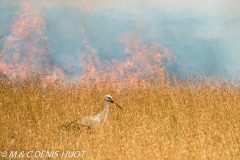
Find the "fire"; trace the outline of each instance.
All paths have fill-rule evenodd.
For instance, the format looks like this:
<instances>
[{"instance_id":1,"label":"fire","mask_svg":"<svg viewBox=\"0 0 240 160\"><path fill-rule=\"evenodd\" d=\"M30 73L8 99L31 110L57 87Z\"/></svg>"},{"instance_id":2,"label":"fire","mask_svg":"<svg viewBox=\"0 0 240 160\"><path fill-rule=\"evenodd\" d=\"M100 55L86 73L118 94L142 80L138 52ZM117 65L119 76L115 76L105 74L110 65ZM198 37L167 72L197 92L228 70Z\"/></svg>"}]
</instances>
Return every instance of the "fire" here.
<instances>
[{"instance_id":1,"label":"fire","mask_svg":"<svg viewBox=\"0 0 240 160\"><path fill-rule=\"evenodd\" d=\"M44 26L45 28L44 19L40 15L39 10L32 9L29 4L25 4L21 7L23 7L23 13L19 14L19 19L13 21L11 25L12 29L12 34L2 40L5 42L4 49L0 52L1 58L0 66L0 70L10 78L15 78L17 77L21 79L25 79L30 77L33 72L37 72L40 70L44 71L44 69L48 64L47 57L46 59L48 53L46 48L48 47L47 41L47 36L44 35ZM38 45L38 44L42 43L42 46Z\"/></svg>"},{"instance_id":2,"label":"fire","mask_svg":"<svg viewBox=\"0 0 240 160\"><path fill-rule=\"evenodd\" d=\"M155 77L157 76L164 77L165 72L163 64L163 59L165 59L169 62L176 57L165 47L160 44L161 43L153 42L144 44L137 36L135 33L129 33L120 40L121 43L125 45L125 54L127 54L127 57L125 61L112 60L111 62L105 61L100 62L98 58L92 58L97 56L96 51L91 49L88 56L85 66L81 66L87 69L86 72L81 75L80 80L92 79L91 83L92 82L97 82L95 83L103 82L107 81L111 83L115 83L119 81L123 81L127 82L131 85L135 84L139 81L144 81L145 77L150 75Z\"/></svg>"},{"instance_id":3,"label":"fire","mask_svg":"<svg viewBox=\"0 0 240 160\"><path fill-rule=\"evenodd\" d=\"M161 77L165 77L165 72L163 60L169 62L175 58L173 54L168 48L155 41L147 42L142 41L135 32L129 33L122 37L119 41L125 49L124 53L126 57L123 61L116 60L106 61L100 60L96 49L90 45L89 45L87 37L84 33L86 31L82 28L79 29L84 37L83 43L86 45L84 50L79 49L78 53L80 70L77 78L79 83L92 83L96 84L101 83L117 83L120 81L133 85L139 82L144 83L146 76ZM48 56L50 51L49 48L48 38L45 32L46 25L44 19L41 14L41 10L25 3L22 7L22 13L17 13L18 18L11 23L12 33L11 35L3 39L4 47L0 52L1 59L0 62L0 70L3 74L8 76L9 78L28 79L34 74L41 76L41 80L44 87L48 83L53 83L59 80L59 79L70 80L69 76L67 75L66 71L51 64ZM87 7L90 12L91 9L91 5L86 3L83 7Z\"/></svg>"}]
</instances>

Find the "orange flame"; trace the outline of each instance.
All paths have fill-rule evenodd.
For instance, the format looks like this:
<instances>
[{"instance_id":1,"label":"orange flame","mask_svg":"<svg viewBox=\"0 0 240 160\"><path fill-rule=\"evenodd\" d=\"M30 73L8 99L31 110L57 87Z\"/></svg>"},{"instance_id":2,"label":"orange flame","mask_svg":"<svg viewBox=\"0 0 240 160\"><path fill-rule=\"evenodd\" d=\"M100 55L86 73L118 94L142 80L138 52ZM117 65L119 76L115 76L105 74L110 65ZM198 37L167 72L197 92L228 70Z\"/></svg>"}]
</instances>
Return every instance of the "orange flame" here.
<instances>
[{"instance_id":1,"label":"orange flame","mask_svg":"<svg viewBox=\"0 0 240 160\"><path fill-rule=\"evenodd\" d=\"M101 63L97 57L97 52L91 47L87 45L88 51L88 55L86 59L86 63L81 64L81 67L87 68L86 72L80 76L80 80L92 79L91 83L92 82L98 83L103 82L115 83L119 81L125 81L129 83L127 84L133 85L140 81L144 83L144 77L149 75L153 76L157 76L164 77L165 71L163 67L163 59L165 59L169 62L176 57L168 50L168 49L159 43L155 42L151 42L150 44L145 44L139 39L135 33L129 33L120 40L126 47L125 52L128 56L125 61L121 61L113 60L111 62L103 61Z\"/></svg>"},{"instance_id":2,"label":"orange flame","mask_svg":"<svg viewBox=\"0 0 240 160\"><path fill-rule=\"evenodd\" d=\"M43 18L39 15L39 10L33 10L29 4L25 4L21 7L23 7L23 13L19 15L19 20L15 20L11 25L12 29L12 34L9 36L3 39L5 43L4 49L0 53L1 56L0 69L2 72L10 77L15 78L17 77L25 79L31 76L32 72L42 69L42 65L48 66L46 56L48 54L47 47L47 43L39 47L37 43L43 42L47 40L47 38L44 34L44 30L45 26Z\"/></svg>"},{"instance_id":3,"label":"orange flame","mask_svg":"<svg viewBox=\"0 0 240 160\"><path fill-rule=\"evenodd\" d=\"M143 83L145 82L144 77L150 75L156 77L164 77L165 71L163 64L164 59L170 62L175 56L165 47L159 43L154 41L146 43L142 42L136 33L128 33L119 40L125 48L126 59L123 61L114 60L110 61L100 61L97 54L97 50L88 44L88 40L84 33L84 29L80 29L84 37L85 50L78 53L79 57L79 66L81 69L78 79L80 83L92 83L96 84L101 83L117 84L119 81L126 82L130 85L133 85L139 82ZM45 34L45 23L40 13L40 9L32 8L32 5L24 4L23 6L23 12L19 14L19 19L14 21L11 26L12 28L12 34L9 36L3 39L5 43L4 49L0 53L0 71L4 74L11 78L15 78L26 79L32 76L33 72L40 74L43 86L46 86L46 83L54 83L60 79L67 79L68 77L63 70L55 66L50 65L50 61L47 57L49 53L48 38Z\"/></svg>"}]
</instances>

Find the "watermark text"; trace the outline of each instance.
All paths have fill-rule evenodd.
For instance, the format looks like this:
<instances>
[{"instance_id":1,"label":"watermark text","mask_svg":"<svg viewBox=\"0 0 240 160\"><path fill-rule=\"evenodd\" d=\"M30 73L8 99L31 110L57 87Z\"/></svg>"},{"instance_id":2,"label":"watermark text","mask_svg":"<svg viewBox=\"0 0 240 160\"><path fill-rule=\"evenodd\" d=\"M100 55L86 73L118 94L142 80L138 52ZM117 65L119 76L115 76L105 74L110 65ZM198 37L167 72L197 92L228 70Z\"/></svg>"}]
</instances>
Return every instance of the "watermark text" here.
<instances>
[{"instance_id":1,"label":"watermark text","mask_svg":"<svg viewBox=\"0 0 240 160\"><path fill-rule=\"evenodd\" d=\"M49 158L74 158L78 159L80 158L84 158L86 151L84 150L80 150L70 151L66 150L62 151L50 151L44 150L34 151L28 150L30 151L17 151L11 150L13 151L1 151L0 153L1 153L0 157L5 158L10 158L14 159L14 158L18 159L20 158L24 159L29 158L44 158L42 159Z\"/></svg>"}]
</instances>

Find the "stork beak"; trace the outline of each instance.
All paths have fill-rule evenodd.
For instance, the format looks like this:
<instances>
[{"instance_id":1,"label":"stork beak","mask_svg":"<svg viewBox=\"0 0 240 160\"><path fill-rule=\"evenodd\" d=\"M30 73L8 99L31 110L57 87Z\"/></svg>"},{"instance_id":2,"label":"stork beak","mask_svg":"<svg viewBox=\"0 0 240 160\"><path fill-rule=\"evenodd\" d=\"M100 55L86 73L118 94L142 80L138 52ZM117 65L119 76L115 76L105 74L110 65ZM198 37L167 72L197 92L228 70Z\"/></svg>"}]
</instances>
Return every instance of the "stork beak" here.
<instances>
[{"instance_id":1,"label":"stork beak","mask_svg":"<svg viewBox=\"0 0 240 160\"><path fill-rule=\"evenodd\" d=\"M115 105L121 109L123 108L117 104L114 100L111 100L110 102L115 104Z\"/></svg>"}]
</instances>

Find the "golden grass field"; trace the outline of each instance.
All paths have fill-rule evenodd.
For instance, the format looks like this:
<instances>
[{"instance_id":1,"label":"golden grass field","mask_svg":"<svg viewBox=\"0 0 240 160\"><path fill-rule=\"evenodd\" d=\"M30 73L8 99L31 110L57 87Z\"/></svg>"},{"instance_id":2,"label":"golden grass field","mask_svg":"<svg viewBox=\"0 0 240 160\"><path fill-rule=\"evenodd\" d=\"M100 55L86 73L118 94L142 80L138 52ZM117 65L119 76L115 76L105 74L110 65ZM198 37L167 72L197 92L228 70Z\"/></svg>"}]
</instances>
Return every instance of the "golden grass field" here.
<instances>
[{"instance_id":1,"label":"golden grass field","mask_svg":"<svg viewBox=\"0 0 240 160\"><path fill-rule=\"evenodd\" d=\"M0 151L86 151L83 157L77 159L89 159L108 160L116 159L123 160L170 159L168 160L183 159L221 159L225 160L236 159L240 159L240 90L239 85L234 85L230 82L222 80L215 81L201 80L194 85L180 80L176 80L170 85L169 81L148 82L144 85L139 84L132 87L128 85L122 85L120 89L113 85L107 85L103 84L100 86L94 85L90 86L78 85L63 88L60 84L49 85L44 90L39 83L26 82L16 83L9 81L0 81L0 114L1 118L0 133L1 138ZM73 130L67 131L59 131L58 126L82 117L96 114L102 110L104 105L103 98L105 94L109 94L125 109L121 110L113 105L111 105L107 122L102 126L96 129L89 130L84 128L78 131ZM60 159L60 157L52 158L39 158L40 159Z\"/></svg>"}]
</instances>

